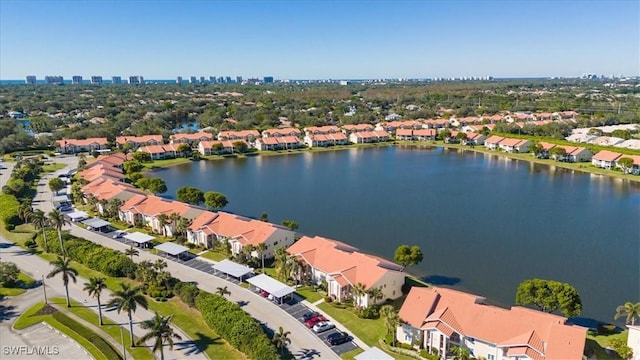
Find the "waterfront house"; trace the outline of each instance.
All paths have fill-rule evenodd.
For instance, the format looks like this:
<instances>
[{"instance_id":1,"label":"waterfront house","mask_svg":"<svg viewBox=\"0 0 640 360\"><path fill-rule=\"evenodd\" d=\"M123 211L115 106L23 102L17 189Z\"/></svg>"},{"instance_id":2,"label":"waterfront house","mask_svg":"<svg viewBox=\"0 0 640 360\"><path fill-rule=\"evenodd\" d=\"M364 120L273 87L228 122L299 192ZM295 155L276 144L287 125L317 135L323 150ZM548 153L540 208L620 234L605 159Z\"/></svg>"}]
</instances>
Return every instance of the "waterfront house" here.
<instances>
[{"instance_id":1,"label":"waterfront house","mask_svg":"<svg viewBox=\"0 0 640 360\"><path fill-rule=\"evenodd\" d=\"M499 143L499 148L505 152L514 153L524 153L529 152L529 147L531 146L532 142L528 140L522 139L518 139L506 138Z\"/></svg>"},{"instance_id":2,"label":"waterfront house","mask_svg":"<svg viewBox=\"0 0 640 360\"><path fill-rule=\"evenodd\" d=\"M163 139L162 135L145 135L143 136L120 136L116 137L116 142L119 146L123 146L128 143L133 148L137 148L141 146L148 145L163 145Z\"/></svg>"},{"instance_id":3,"label":"waterfront house","mask_svg":"<svg viewBox=\"0 0 640 360\"><path fill-rule=\"evenodd\" d=\"M200 154L204 155L208 155L217 154L215 155L234 153L236 150L233 142L229 140L225 140L219 141L203 141L199 142L198 146L198 150ZM235 140L242 142L246 144L245 140Z\"/></svg>"},{"instance_id":4,"label":"waterfront house","mask_svg":"<svg viewBox=\"0 0 640 360\"><path fill-rule=\"evenodd\" d=\"M593 154L590 150L583 147L565 146L557 146L565 149L566 153L565 161L570 162L587 162L592 160Z\"/></svg>"},{"instance_id":5,"label":"waterfront house","mask_svg":"<svg viewBox=\"0 0 640 360\"><path fill-rule=\"evenodd\" d=\"M265 258L273 258L277 247L287 247L293 244L295 236L294 232L283 226L222 212L205 211L192 221L187 231L187 241L193 244L211 248L222 242L228 242L233 254L241 254L244 246L251 245L255 247L263 243L267 247L263 254ZM262 256L255 250L251 256L258 257Z\"/></svg>"},{"instance_id":6,"label":"waterfront house","mask_svg":"<svg viewBox=\"0 0 640 360\"><path fill-rule=\"evenodd\" d=\"M108 149L108 142L107 138L89 138L87 139L66 139L56 140L57 147L56 148L56 152L67 154L75 154L81 152L90 152Z\"/></svg>"},{"instance_id":7,"label":"waterfront house","mask_svg":"<svg viewBox=\"0 0 640 360\"><path fill-rule=\"evenodd\" d=\"M462 145L475 146L484 145L485 141L487 137L481 133L477 133L469 132L470 133L466 133L466 138L462 140Z\"/></svg>"},{"instance_id":8,"label":"waterfront house","mask_svg":"<svg viewBox=\"0 0 640 360\"><path fill-rule=\"evenodd\" d=\"M494 150L498 149L501 141L505 140L505 138L500 136L494 135L492 136L491 136L485 140L484 144L487 149Z\"/></svg>"},{"instance_id":9,"label":"waterfront house","mask_svg":"<svg viewBox=\"0 0 640 360\"><path fill-rule=\"evenodd\" d=\"M292 149L299 148L301 145L300 139L295 136L274 136L272 137L265 137L256 139L255 144L256 149L261 151L270 150L275 150Z\"/></svg>"},{"instance_id":10,"label":"waterfront house","mask_svg":"<svg viewBox=\"0 0 640 360\"><path fill-rule=\"evenodd\" d=\"M390 140L390 134L385 131L366 131L362 132L351 132L349 135L349 141L356 144L367 143L381 142Z\"/></svg>"},{"instance_id":11,"label":"waterfront house","mask_svg":"<svg viewBox=\"0 0 640 360\"><path fill-rule=\"evenodd\" d=\"M221 141L224 140L228 140L232 141L243 140L247 143L251 145L254 143L255 139L257 139L261 136L257 130L242 130L240 131L222 131L218 134L217 139Z\"/></svg>"},{"instance_id":12,"label":"waterfront house","mask_svg":"<svg viewBox=\"0 0 640 360\"><path fill-rule=\"evenodd\" d=\"M332 134L341 132L339 128L340 127L338 127L334 125L329 125L327 126L316 127L316 126L311 127L307 127L303 129L306 135L308 136L322 134Z\"/></svg>"},{"instance_id":13,"label":"waterfront house","mask_svg":"<svg viewBox=\"0 0 640 360\"><path fill-rule=\"evenodd\" d=\"M324 147L338 145L344 145L348 144L348 140L345 134L341 132L336 132L332 133L321 134L323 133L315 134L309 134L305 136L303 140L306 145L310 147Z\"/></svg>"},{"instance_id":14,"label":"waterfront house","mask_svg":"<svg viewBox=\"0 0 640 360\"><path fill-rule=\"evenodd\" d=\"M304 266L305 277L318 284L326 281L328 295L337 301L342 301L354 297L353 288L359 284L363 285L366 290L373 288L379 288L383 294L382 299L376 300L371 299L367 293L355 297L354 301L357 306L366 307L375 303L381 303L386 299L394 299L402 296L401 288L404 283L405 274L401 266L385 259L360 252L357 248L338 241L316 236L312 238L304 235L297 242L287 249L287 253L299 260Z\"/></svg>"},{"instance_id":15,"label":"waterfront house","mask_svg":"<svg viewBox=\"0 0 640 360\"><path fill-rule=\"evenodd\" d=\"M295 128L275 128L271 129L263 130L262 135L263 138L272 137L299 137L301 136L301 132L299 129Z\"/></svg>"},{"instance_id":16,"label":"waterfront house","mask_svg":"<svg viewBox=\"0 0 640 360\"><path fill-rule=\"evenodd\" d=\"M119 209L119 216L120 220L134 226L141 224L144 226L149 226L154 232L159 233L165 236L173 236L175 231L176 223L170 220L171 215L176 213L179 217L192 221L206 210L181 202L163 198L152 195L136 195L127 200ZM159 216L163 213L167 218L166 224L161 223Z\"/></svg>"},{"instance_id":17,"label":"waterfront house","mask_svg":"<svg viewBox=\"0 0 640 360\"><path fill-rule=\"evenodd\" d=\"M160 160L172 158L175 158L177 153L177 145L171 144L167 144L165 145L150 145L141 147L136 151L144 152L150 154L152 160Z\"/></svg>"},{"instance_id":18,"label":"waterfront house","mask_svg":"<svg viewBox=\"0 0 640 360\"><path fill-rule=\"evenodd\" d=\"M507 309L487 304L485 298L456 290L436 287L412 287L398 314L401 322L396 331L397 341L427 350L427 352L437 351L442 359L451 357L453 345L468 350L471 357L497 360L518 359L522 360L569 359L582 360L585 345L587 329L580 326L568 325L564 317L518 306Z\"/></svg>"},{"instance_id":19,"label":"waterfront house","mask_svg":"<svg viewBox=\"0 0 640 360\"><path fill-rule=\"evenodd\" d=\"M90 163L86 166L89 167L95 164L100 163L117 168L122 170L124 162L132 160L132 156L122 153L116 153L108 155L101 155L97 158L95 162Z\"/></svg>"},{"instance_id":20,"label":"waterfront house","mask_svg":"<svg viewBox=\"0 0 640 360\"><path fill-rule=\"evenodd\" d=\"M622 170L626 173L630 174L639 175L640 173L640 156L638 155L631 155L623 154L621 157L616 160L616 167L621 169ZM624 158L630 158L633 162L630 168L626 168L626 169L622 166L620 165L619 161Z\"/></svg>"},{"instance_id":21,"label":"waterfront house","mask_svg":"<svg viewBox=\"0 0 640 360\"><path fill-rule=\"evenodd\" d=\"M534 152L534 156L541 159L548 159L550 156L550 150L556 146L557 145L549 143L543 142L539 142L539 143L541 147L541 151L537 156Z\"/></svg>"},{"instance_id":22,"label":"waterfront house","mask_svg":"<svg viewBox=\"0 0 640 360\"><path fill-rule=\"evenodd\" d=\"M86 169L79 172L79 176L87 182L91 182L99 178L104 177L109 177L118 181L124 181L125 177L121 170L114 167L108 164L100 162L96 162L89 166Z\"/></svg>"},{"instance_id":23,"label":"waterfront house","mask_svg":"<svg viewBox=\"0 0 640 360\"><path fill-rule=\"evenodd\" d=\"M622 154L606 150L602 150L595 154L592 158L592 163L594 166L606 169L612 169L616 167L616 161L622 157Z\"/></svg>"},{"instance_id":24,"label":"waterfront house","mask_svg":"<svg viewBox=\"0 0 640 360\"><path fill-rule=\"evenodd\" d=\"M349 136L351 133L360 132L371 132L375 130L374 126L370 124L350 124L346 125L342 125L342 131L345 135Z\"/></svg>"},{"instance_id":25,"label":"waterfront house","mask_svg":"<svg viewBox=\"0 0 640 360\"><path fill-rule=\"evenodd\" d=\"M396 130L396 139L401 140L410 140L427 141L431 141L436 139L437 133L435 129L408 129L400 128Z\"/></svg>"},{"instance_id":26,"label":"waterfront house","mask_svg":"<svg viewBox=\"0 0 640 360\"><path fill-rule=\"evenodd\" d=\"M84 203L88 203L87 198L91 196L97 200L96 209L101 215L105 215L105 207L106 203L114 199L118 199L123 203L137 195L145 195L144 191L141 190L130 184L122 182L110 177L100 177L81 188Z\"/></svg>"},{"instance_id":27,"label":"waterfront house","mask_svg":"<svg viewBox=\"0 0 640 360\"><path fill-rule=\"evenodd\" d=\"M447 119L442 118L440 119L431 119L425 120L423 124L423 128L441 129L446 128L450 126L450 121Z\"/></svg>"},{"instance_id":28,"label":"waterfront house","mask_svg":"<svg viewBox=\"0 0 640 360\"><path fill-rule=\"evenodd\" d=\"M214 140L213 134L204 132L198 132L190 134L186 133L182 133L174 134L170 136L170 144L179 144L186 143L193 146L201 141L209 141Z\"/></svg>"}]
</instances>

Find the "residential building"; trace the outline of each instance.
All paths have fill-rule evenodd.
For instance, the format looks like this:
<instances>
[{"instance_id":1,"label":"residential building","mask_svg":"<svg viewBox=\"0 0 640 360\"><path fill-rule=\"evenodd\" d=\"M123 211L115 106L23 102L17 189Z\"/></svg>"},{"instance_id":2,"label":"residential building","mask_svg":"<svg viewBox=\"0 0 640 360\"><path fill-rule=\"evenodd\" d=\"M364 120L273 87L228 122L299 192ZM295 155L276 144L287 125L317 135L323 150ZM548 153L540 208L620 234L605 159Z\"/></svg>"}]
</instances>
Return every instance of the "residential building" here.
<instances>
[{"instance_id":1,"label":"residential building","mask_svg":"<svg viewBox=\"0 0 640 360\"><path fill-rule=\"evenodd\" d=\"M225 77L226 81L224 82L228 83L232 83L232 78L229 76L227 76Z\"/></svg>"},{"instance_id":2,"label":"residential building","mask_svg":"<svg viewBox=\"0 0 640 360\"><path fill-rule=\"evenodd\" d=\"M518 306L507 309L486 304L486 298L451 289L432 287L412 287L398 314L402 324L397 328L396 337L398 341L425 349L428 352L437 351L441 359L450 358L453 345L467 349L471 357L495 360L537 360L548 359L579 360L583 359L587 328L567 324L564 317Z\"/></svg>"},{"instance_id":3,"label":"residential building","mask_svg":"<svg viewBox=\"0 0 640 360\"><path fill-rule=\"evenodd\" d=\"M92 151L108 149L108 143L107 138L90 138L86 139L66 139L56 140L57 145L56 152L68 154L70 153L73 154L81 152L92 152Z\"/></svg>"},{"instance_id":4,"label":"residential building","mask_svg":"<svg viewBox=\"0 0 640 360\"><path fill-rule=\"evenodd\" d=\"M103 83L103 79L102 76L92 76L91 79L91 84L98 85L99 85Z\"/></svg>"},{"instance_id":5,"label":"residential building","mask_svg":"<svg viewBox=\"0 0 640 360\"><path fill-rule=\"evenodd\" d=\"M120 76L113 76L112 79L112 84L122 84L122 80Z\"/></svg>"},{"instance_id":6,"label":"residential building","mask_svg":"<svg viewBox=\"0 0 640 360\"><path fill-rule=\"evenodd\" d=\"M500 142L502 142L506 138L495 135L491 136L485 140L484 144L487 149L494 150L498 149L499 147Z\"/></svg>"},{"instance_id":7,"label":"residential building","mask_svg":"<svg viewBox=\"0 0 640 360\"><path fill-rule=\"evenodd\" d=\"M556 148L562 148L565 150L566 154L562 159L558 159L556 155L551 156L556 160L559 160L569 162L587 162L592 160L593 154L591 151L583 147L565 146L557 145Z\"/></svg>"},{"instance_id":8,"label":"residential building","mask_svg":"<svg viewBox=\"0 0 640 360\"><path fill-rule=\"evenodd\" d=\"M524 139L520 139L504 138L498 145L500 149L506 152L515 153L525 153L529 152L529 148L532 144L532 142L528 140Z\"/></svg>"},{"instance_id":9,"label":"residential building","mask_svg":"<svg viewBox=\"0 0 640 360\"><path fill-rule=\"evenodd\" d=\"M214 135L210 133L202 132L198 132L190 134L186 133L182 133L174 134L170 136L170 143L175 144L186 143L192 146L196 144L201 141L209 141L214 140Z\"/></svg>"},{"instance_id":10,"label":"residential building","mask_svg":"<svg viewBox=\"0 0 640 360\"><path fill-rule=\"evenodd\" d=\"M262 151L271 150L275 150L292 149L299 148L302 144L299 138L295 136L274 136L272 137L265 137L256 139L255 144L256 149Z\"/></svg>"},{"instance_id":11,"label":"residential building","mask_svg":"<svg viewBox=\"0 0 640 360\"><path fill-rule=\"evenodd\" d=\"M606 150L602 150L595 154L592 158L592 165L602 168L607 169L612 169L617 166L616 161L622 157L621 153L614 152Z\"/></svg>"},{"instance_id":12,"label":"residential building","mask_svg":"<svg viewBox=\"0 0 640 360\"><path fill-rule=\"evenodd\" d=\"M190 78L189 83L192 84L196 84L197 82L196 77L194 76L190 76Z\"/></svg>"},{"instance_id":13,"label":"residential building","mask_svg":"<svg viewBox=\"0 0 640 360\"><path fill-rule=\"evenodd\" d=\"M88 164L87 167L91 167L95 164L102 164L117 168L121 170L123 169L123 165L125 161L132 160L132 156L122 153L116 153L108 155L100 155L95 161Z\"/></svg>"},{"instance_id":14,"label":"residential building","mask_svg":"<svg viewBox=\"0 0 640 360\"><path fill-rule=\"evenodd\" d=\"M45 83L47 84L62 85L64 82L64 80L62 76L45 76Z\"/></svg>"},{"instance_id":15,"label":"residential building","mask_svg":"<svg viewBox=\"0 0 640 360\"><path fill-rule=\"evenodd\" d=\"M401 140L410 140L427 141L431 141L436 139L437 131L434 129L416 129L418 130L410 129L399 128L395 131L396 135L396 139Z\"/></svg>"},{"instance_id":16,"label":"residential building","mask_svg":"<svg viewBox=\"0 0 640 360\"><path fill-rule=\"evenodd\" d=\"M91 196L97 200L96 209L99 213L104 215L107 202L117 198L122 204L136 195L145 195L144 191L141 190L132 185L117 180L108 176L106 177L100 177L82 187L82 192L84 196L84 202L88 203L87 199Z\"/></svg>"},{"instance_id":17,"label":"residential building","mask_svg":"<svg viewBox=\"0 0 640 360\"><path fill-rule=\"evenodd\" d=\"M125 176L121 170L114 167L109 164L104 163L100 162L96 162L91 164L87 169L80 171L78 175L83 179L90 183L100 178L111 178L117 181L124 182Z\"/></svg>"},{"instance_id":18,"label":"residential building","mask_svg":"<svg viewBox=\"0 0 640 360\"><path fill-rule=\"evenodd\" d=\"M272 83L274 82L274 78L271 76L266 76L263 78L263 82L266 83Z\"/></svg>"},{"instance_id":19,"label":"residential building","mask_svg":"<svg viewBox=\"0 0 640 360\"><path fill-rule=\"evenodd\" d=\"M209 76L209 82L214 84L217 83L217 78L214 76Z\"/></svg>"},{"instance_id":20,"label":"residential building","mask_svg":"<svg viewBox=\"0 0 640 360\"><path fill-rule=\"evenodd\" d=\"M426 128L431 128L438 129L447 128L451 125L448 119L429 119L424 121L424 123L423 127Z\"/></svg>"},{"instance_id":21,"label":"residential building","mask_svg":"<svg viewBox=\"0 0 640 360\"><path fill-rule=\"evenodd\" d=\"M382 131L375 131L353 132L349 133L349 141L356 144L365 143L370 143L387 141L391 138L390 134L385 131L381 130Z\"/></svg>"},{"instance_id":22,"label":"residential building","mask_svg":"<svg viewBox=\"0 0 640 360\"><path fill-rule=\"evenodd\" d=\"M229 242L232 254L241 254L244 246L251 245L255 247L263 243L267 247L263 254L266 259L274 257L276 249L280 247L287 247L294 243L295 233L283 226L222 212L215 212L205 211L193 220L187 231L187 241L194 244L210 248L223 241ZM251 256L258 257L262 256L255 250Z\"/></svg>"},{"instance_id":23,"label":"residential building","mask_svg":"<svg viewBox=\"0 0 640 360\"><path fill-rule=\"evenodd\" d=\"M394 299L402 296L401 288L404 283L405 275L402 266L382 258L360 252L357 248L338 241L316 236L312 237L304 236L285 251L296 258L304 265L304 276L315 283L320 284L326 280L328 295L337 301L343 301L354 296L353 288L360 284L364 285L365 291L374 288L379 288L383 294L381 299L374 300L366 293L355 297L355 302L358 306L367 307L376 303L381 303L386 299Z\"/></svg>"},{"instance_id":24,"label":"residential building","mask_svg":"<svg viewBox=\"0 0 640 360\"><path fill-rule=\"evenodd\" d=\"M132 225L140 224L151 227L154 232L162 234L165 236L172 236L176 230L176 225L177 219L171 219L172 214L177 214L178 217L192 221L201 215L205 210L182 202L166 199L152 195L135 195L128 200L120 207L119 214L120 220ZM165 223L162 224L161 213L167 218Z\"/></svg>"},{"instance_id":25,"label":"residential building","mask_svg":"<svg viewBox=\"0 0 640 360\"><path fill-rule=\"evenodd\" d=\"M36 85L37 81L36 76L32 75L28 75L30 76L26 76L26 81L24 82L28 85Z\"/></svg>"},{"instance_id":26,"label":"residential building","mask_svg":"<svg viewBox=\"0 0 640 360\"><path fill-rule=\"evenodd\" d=\"M272 129L267 129L263 131L262 132L262 138L271 137L292 136L296 137L300 137L301 133L300 129L294 128L274 128Z\"/></svg>"},{"instance_id":27,"label":"residential building","mask_svg":"<svg viewBox=\"0 0 640 360\"><path fill-rule=\"evenodd\" d=\"M342 126L342 132L346 134L345 135L349 136L351 133L356 132L370 132L375 130L374 126L370 124L350 124Z\"/></svg>"},{"instance_id":28,"label":"residential building","mask_svg":"<svg viewBox=\"0 0 640 360\"><path fill-rule=\"evenodd\" d=\"M477 146L484 145L484 143L487 137L484 135L480 133L475 133L471 132L473 133L466 133L466 138L462 140L462 145Z\"/></svg>"},{"instance_id":29,"label":"residential building","mask_svg":"<svg viewBox=\"0 0 640 360\"><path fill-rule=\"evenodd\" d=\"M200 84L205 84L205 78L204 76L200 76L199 81Z\"/></svg>"},{"instance_id":30,"label":"residential building","mask_svg":"<svg viewBox=\"0 0 640 360\"><path fill-rule=\"evenodd\" d=\"M228 140L216 141L200 141L198 145L198 150L200 154L205 155L209 155L216 154L216 155L233 153L237 151L236 146L235 148L234 143L239 141L246 144L245 140L238 140L232 141Z\"/></svg>"},{"instance_id":31,"label":"residential building","mask_svg":"<svg viewBox=\"0 0 640 360\"><path fill-rule=\"evenodd\" d=\"M230 140L232 141L237 140L243 140L251 145L255 140L260 137L260 133L256 130L243 130L239 131L222 131L218 133L217 140Z\"/></svg>"},{"instance_id":32,"label":"residential building","mask_svg":"<svg viewBox=\"0 0 640 360\"><path fill-rule=\"evenodd\" d=\"M162 135L145 135L143 136L120 136L116 137L116 142L120 147L128 143L133 148L137 148L141 146L148 145L163 145L163 139Z\"/></svg>"},{"instance_id":33,"label":"residential building","mask_svg":"<svg viewBox=\"0 0 640 360\"><path fill-rule=\"evenodd\" d=\"M615 137L605 136L600 136L588 142L591 144L602 146L616 146L624 142L624 139Z\"/></svg>"},{"instance_id":34,"label":"residential building","mask_svg":"<svg viewBox=\"0 0 640 360\"><path fill-rule=\"evenodd\" d=\"M152 160L161 160L171 158L175 158L178 152L177 149L177 145L169 144L163 145L149 145L143 146L138 148L137 151L144 152L150 154Z\"/></svg>"},{"instance_id":35,"label":"residential building","mask_svg":"<svg viewBox=\"0 0 640 360\"><path fill-rule=\"evenodd\" d=\"M243 77L241 76L236 76L236 83L241 84L243 81Z\"/></svg>"},{"instance_id":36,"label":"residential building","mask_svg":"<svg viewBox=\"0 0 640 360\"><path fill-rule=\"evenodd\" d=\"M144 81L143 76L137 75L135 76L130 76L129 79L129 84L131 85L144 84Z\"/></svg>"},{"instance_id":37,"label":"residential building","mask_svg":"<svg viewBox=\"0 0 640 360\"><path fill-rule=\"evenodd\" d=\"M634 325L627 325L628 331L627 344L631 349L633 353L631 360L640 360L640 326Z\"/></svg>"},{"instance_id":38,"label":"residential building","mask_svg":"<svg viewBox=\"0 0 640 360\"><path fill-rule=\"evenodd\" d=\"M305 136L303 140L304 144L310 147L325 147L339 145L345 145L349 143L347 137L344 133L337 131L339 132L327 133L309 134Z\"/></svg>"},{"instance_id":39,"label":"residential building","mask_svg":"<svg viewBox=\"0 0 640 360\"><path fill-rule=\"evenodd\" d=\"M181 76L177 76L176 81L177 84L182 84L183 79L182 78Z\"/></svg>"},{"instance_id":40,"label":"residential building","mask_svg":"<svg viewBox=\"0 0 640 360\"><path fill-rule=\"evenodd\" d=\"M314 126L312 127L307 127L303 129L305 133L307 136L321 134L331 134L341 132L339 127L332 125L328 125L330 126L322 126L318 127Z\"/></svg>"}]
</instances>

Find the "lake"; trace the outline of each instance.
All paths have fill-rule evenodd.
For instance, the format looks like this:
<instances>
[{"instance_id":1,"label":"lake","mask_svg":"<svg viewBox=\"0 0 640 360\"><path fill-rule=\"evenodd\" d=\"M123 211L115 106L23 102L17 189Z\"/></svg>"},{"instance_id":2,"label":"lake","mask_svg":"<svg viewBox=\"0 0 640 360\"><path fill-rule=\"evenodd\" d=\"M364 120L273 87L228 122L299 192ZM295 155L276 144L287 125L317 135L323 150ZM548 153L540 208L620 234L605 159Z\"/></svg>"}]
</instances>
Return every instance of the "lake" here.
<instances>
[{"instance_id":1,"label":"lake","mask_svg":"<svg viewBox=\"0 0 640 360\"><path fill-rule=\"evenodd\" d=\"M518 284L528 278L552 279L570 283L578 289L583 301L583 316L611 322L617 306L627 301L640 301L640 186L636 183L462 150L427 147L423 148L390 146L276 156L262 156L214 161L200 161L157 170L154 175L162 177L167 183L169 197L175 196L176 189L186 185L226 194L230 203L225 210L256 218L265 210L273 223L292 218L300 224L299 232L309 235L319 235L350 243L364 251L391 259L398 244L419 244L424 254L424 261L408 271L433 283L457 288L487 297L493 304L512 306Z\"/></svg>"}]
</instances>

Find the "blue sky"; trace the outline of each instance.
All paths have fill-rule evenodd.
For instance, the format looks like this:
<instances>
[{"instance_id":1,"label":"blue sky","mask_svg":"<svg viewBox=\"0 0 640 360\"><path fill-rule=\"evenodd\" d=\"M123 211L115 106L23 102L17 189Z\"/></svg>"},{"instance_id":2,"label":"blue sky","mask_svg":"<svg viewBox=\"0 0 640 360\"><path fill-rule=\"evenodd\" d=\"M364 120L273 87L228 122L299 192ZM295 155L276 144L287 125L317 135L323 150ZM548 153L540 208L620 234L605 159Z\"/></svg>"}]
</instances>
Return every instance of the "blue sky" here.
<instances>
[{"instance_id":1,"label":"blue sky","mask_svg":"<svg viewBox=\"0 0 640 360\"><path fill-rule=\"evenodd\" d=\"M0 79L23 79L28 73L41 77L57 74L69 78L73 75L127 76L139 74L148 79L172 79L178 76L273 76L281 79L485 76L510 77L548 76L578 76L584 73L640 75L640 1L349 1L109 1L25 1L1 0L0 5Z\"/></svg>"}]
</instances>

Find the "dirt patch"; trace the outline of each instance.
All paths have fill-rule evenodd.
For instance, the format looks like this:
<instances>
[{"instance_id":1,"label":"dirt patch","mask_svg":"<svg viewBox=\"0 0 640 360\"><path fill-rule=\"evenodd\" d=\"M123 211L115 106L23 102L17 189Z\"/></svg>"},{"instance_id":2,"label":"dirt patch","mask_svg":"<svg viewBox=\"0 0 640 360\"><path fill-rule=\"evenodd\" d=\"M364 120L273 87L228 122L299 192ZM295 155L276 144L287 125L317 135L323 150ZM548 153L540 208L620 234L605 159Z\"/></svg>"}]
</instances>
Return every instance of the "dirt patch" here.
<instances>
[{"instance_id":1,"label":"dirt patch","mask_svg":"<svg viewBox=\"0 0 640 360\"><path fill-rule=\"evenodd\" d=\"M53 307L49 305L45 305L45 306L33 315L33 316L46 315L50 315L58 311Z\"/></svg>"}]
</instances>

